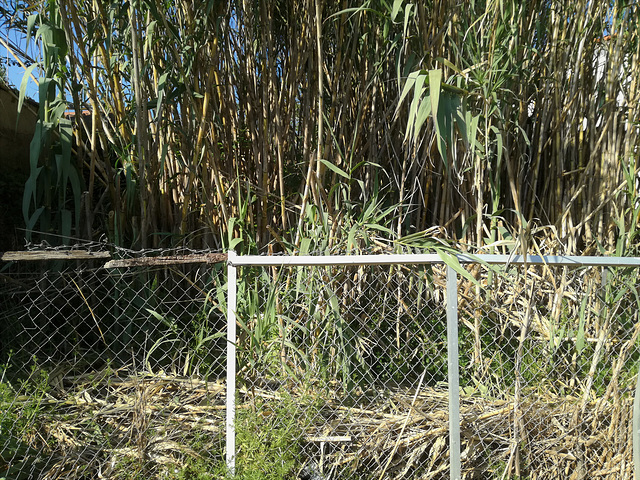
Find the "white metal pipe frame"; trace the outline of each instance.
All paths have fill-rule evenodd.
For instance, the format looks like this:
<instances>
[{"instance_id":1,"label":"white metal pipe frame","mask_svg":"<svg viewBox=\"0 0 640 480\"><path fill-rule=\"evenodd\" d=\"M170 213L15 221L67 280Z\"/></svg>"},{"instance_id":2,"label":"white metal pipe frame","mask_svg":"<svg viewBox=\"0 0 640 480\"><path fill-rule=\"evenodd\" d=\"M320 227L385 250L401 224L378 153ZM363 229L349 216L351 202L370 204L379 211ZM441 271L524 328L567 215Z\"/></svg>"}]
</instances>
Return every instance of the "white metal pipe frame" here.
<instances>
[{"instance_id":1,"label":"white metal pipe frame","mask_svg":"<svg viewBox=\"0 0 640 480\"><path fill-rule=\"evenodd\" d=\"M640 258L636 257L563 256L514 255L466 254L393 254L359 255L271 255L267 256L253 255L228 257L228 263L237 266L313 266L346 265L378 265L407 264L439 264L446 263L446 256L454 257L461 263L482 263L494 265L505 264L550 265L558 265L579 267L584 266L640 267Z\"/></svg>"},{"instance_id":2,"label":"white metal pipe frame","mask_svg":"<svg viewBox=\"0 0 640 480\"><path fill-rule=\"evenodd\" d=\"M560 256L466 254L445 252L440 254L383 254L361 255L273 255L265 256L255 255L239 256L233 251L229 251L227 261L228 274L227 315L228 324L227 331L226 456L227 468L232 476L235 472L236 445L235 440L236 342L237 268L244 266L333 266L360 265L404 265L447 264L449 260L455 259L461 264L477 263L491 265L546 265L578 267L592 266L607 267L640 267L640 257ZM458 344L457 272L448 265L446 284L446 305L448 348L449 427L450 449L450 480L461 480L459 373ZM638 439L640 432L640 406L637 400L634 404L634 428L633 437L634 449L640 453L640 446ZM638 382L638 392L640 392L640 382Z\"/></svg>"}]
</instances>

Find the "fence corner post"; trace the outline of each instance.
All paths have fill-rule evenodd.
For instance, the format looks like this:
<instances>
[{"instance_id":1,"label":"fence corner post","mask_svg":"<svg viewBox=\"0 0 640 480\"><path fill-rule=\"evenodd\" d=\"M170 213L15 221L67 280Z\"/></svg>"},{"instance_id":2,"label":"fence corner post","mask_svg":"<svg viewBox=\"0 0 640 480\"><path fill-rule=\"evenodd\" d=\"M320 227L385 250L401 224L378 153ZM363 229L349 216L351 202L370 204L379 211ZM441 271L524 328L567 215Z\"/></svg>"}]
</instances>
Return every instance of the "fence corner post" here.
<instances>
[{"instance_id":1,"label":"fence corner post","mask_svg":"<svg viewBox=\"0 0 640 480\"><path fill-rule=\"evenodd\" d=\"M235 473L235 411L236 407L235 402L236 378L236 319L237 297L237 271L234 262L236 255L235 251L229 249L227 260L227 363L226 386L226 464L229 474L233 477Z\"/></svg>"},{"instance_id":2,"label":"fence corner post","mask_svg":"<svg viewBox=\"0 0 640 480\"><path fill-rule=\"evenodd\" d=\"M453 267L447 266L446 285L447 338L448 352L448 381L449 403L449 439L450 461L450 480L461 480L460 412L458 338L458 307L457 274Z\"/></svg>"}]
</instances>

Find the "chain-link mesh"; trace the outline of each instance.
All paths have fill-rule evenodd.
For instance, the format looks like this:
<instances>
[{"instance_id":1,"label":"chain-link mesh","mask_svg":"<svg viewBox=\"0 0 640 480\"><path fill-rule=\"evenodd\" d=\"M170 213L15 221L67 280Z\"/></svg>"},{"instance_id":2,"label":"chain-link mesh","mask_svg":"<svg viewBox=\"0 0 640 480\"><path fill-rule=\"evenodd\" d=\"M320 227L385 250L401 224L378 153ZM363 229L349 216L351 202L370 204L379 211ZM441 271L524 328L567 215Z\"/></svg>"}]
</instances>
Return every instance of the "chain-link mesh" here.
<instances>
[{"instance_id":1,"label":"chain-link mesh","mask_svg":"<svg viewBox=\"0 0 640 480\"><path fill-rule=\"evenodd\" d=\"M256 452L273 445L290 478L336 479L347 478L396 479L450 478L447 376L447 338L445 306L445 266L391 266L242 268L238 294L240 389L238 472L255 471L258 464L266 476L275 460L256 462ZM632 403L638 370L639 298L636 288L637 270L614 268L607 274L600 267L570 268L560 266L487 268L476 265L466 267L468 275L459 275L458 295L462 474L466 479L543 478L632 478Z\"/></svg>"},{"instance_id":2,"label":"chain-link mesh","mask_svg":"<svg viewBox=\"0 0 640 480\"><path fill-rule=\"evenodd\" d=\"M242 268L238 294L240 394L248 412L263 412L257 417L239 414L237 467L240 472L257 467L244 443L245 432L261 436L259 444L279 444L278 456L290 462L288 473L314 479L345 478L412 478L420 471L449 469L443 458L447 446L441 441L447 436L447 339L443 268L439 267L332 267L263 268ZM266 474L271 462L264 462L262 474Z\"/></svg>"},{"instance_id":3,"label":"chain-link mesh","mask_svg":"<svg viewBox=\"0 0 640 480\"><path fill-rule=\"evenodd\" d=\"M476 266L472 268L484 289L480 290L462 281L459 296L463 446L463 467L466 472L477 471L489 472L493 478L570 478L581 479L604 478L633 478L632 448L632 415L638 368L640 323L638 317L640 302L637 287L638 273L636 269L591 267L573 268L558 266L501 269L498 276Z\"/></svg>"},{"instance_id":4,"label":"chain-link mesh","mask_svg":"<svg viewBox=\"0 0 640 480\"><path fill-rule=\"evenodd\" d=\"M104 269L101 262L6 265L0 275L0 476L13 479L96 478L224 478L226 323L226 272L224 264ZM450 476L445 265L394 265L390 266L238 267L237 354L236 471L238 478L322 480L341 479L444 479ZM458 281L458 294L462 475L466 479L633 478L631 420L639 359L637 270L619 268L543 266L488 267L470 264Z\"/></svg>"},{"instance_id":5,"label":"chain-link mesh","mask_svg":"<svg viewBox=\"0 0 640 480\"><path fill-rule=\"evenodd\" d=\"M5 263L0 279L2 283L0 330L0 479L116 479L181 478L201 462L223 457L224 384L220 379L224 375L226 323L223 264L105 269L97 261Z\"/></svg>"}]
</instances>

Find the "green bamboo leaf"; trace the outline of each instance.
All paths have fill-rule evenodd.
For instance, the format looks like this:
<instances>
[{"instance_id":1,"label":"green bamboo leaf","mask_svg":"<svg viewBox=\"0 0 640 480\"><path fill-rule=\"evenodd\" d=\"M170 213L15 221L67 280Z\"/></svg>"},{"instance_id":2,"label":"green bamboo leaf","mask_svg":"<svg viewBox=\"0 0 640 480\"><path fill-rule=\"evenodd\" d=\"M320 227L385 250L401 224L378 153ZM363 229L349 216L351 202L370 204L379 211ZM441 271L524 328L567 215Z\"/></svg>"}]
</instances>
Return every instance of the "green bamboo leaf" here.
<instances>
[{"instance_id":1,"label":"green bamboo leaf","mask_svg":"<svg viewBox=\"0 0 640 480\"><path fill-rule=\"evenodd\" d=\"M414 123L414 130L412 136L413 140L418 137L422 127L431 114L431 102L430 97L424 97L420 103L420 107L418 109Z\"/></svg>"},{"instance_id":2,"label":"green bamboo leaf","mask_svg":"<svg viewBox=\"0 0 640 480\"><path fill-rule=\"evenodd\" d=\"M358 231L357 226L353 225L349 230L347 238L347 253L350 253L352 249L355 245L355 238Z\"/></svg>"},{"instance_id":3,"label":"green bamboo leaf","mask_svg":"<svg viewBox=\"0 0 640 480\"><path fill-rule=\"evenodd\" d=\"M202 345L212 340L214 340L220 338L226 337L226 332L219 332L205 337L201 339L199 343Z\"/></svg>"},{"instance_id":4,"label":"green bamboo leaf","mask_svg":"<svg viewBox=\"0 0 640 480\"><path fill-rule=\"evenodd\" d=\"M33 32L35 28L36 21L38 20L39 16L39 14L35 13L29 16L27 20L26 40L26 44L25 51L29 51L29 47L31 39L33 36Z\"/></svg>"},{"instance_id":5,"label":"green bamboo leaf","mask_svg":"<svg viewBox=\"0 0 640 480\"><path fill-rule=\"evenodd\" d=\"M453 121L465 145L468 150L470 143L469 134L469 130L470 126L467 122L467 118L466 111L464 104L460 96L454 96L452 103L453 110L452 115Z\"/></svg>"},{"instance_id":6,"label":"green bamboo leaf","mask_svg":"<svg viewBox=\"0 0 640 480\"><path fill-rule=\"evenodd\" d=\"M445 58L441 57L436 57L434 61L439 62L456 72L456 73L461 75L462 73L453 63Z\"/></svg>"},{"instance_id":7,"label":"green bamboo leaf","mask_svg":"<svg viewBox=\"0 0 640 480\"><path fill-rule=\"evenodd\" d=\"M65 165L69 166L71 165L71 161L73 142L73 126L71 120L62 117L61 115L58 128L59 132L62 154L64 161Z\"/></svg>"},{"instance_id":8,"label":"green bamboo leaf","mask_svg":"<svg viewBox=\"0 0 640 480\"><path fill-rule=\"evenodd\" d=\"M64 101L59 100L55 100L51 107L51 113L49 119L54 125L59 124L59 122L64 120L71 126L71 121L67 119L64 119L64 114L68 109L68 104ZM52 85L54 87L52 90L52 94L55 95L55 87L56 85L61 89L57 82L53 82ZM68 148L65 145L64 148Z\"/></svg>"},{"instance_id":9,"label":"green bamboo leaf","mask_svg":"<svg viewBox=\"0 0 640 480\"><path fill-rule=\"evenodd\" d=\"M398 104L396 108L396 115L397 115L404 101L409 92L413 90L417 79L421 72L417 71L409 74L406 81L399 99Z\"/></svg>"},{"instance_id":10,"label":"green bamboo leaf","mask_svg":"<svg viewBox=\"0 0 640 480\"><path fill-rule=\"evenodd\" d=\"M158 8L161 4L159 2L151 1L149 2L145 2L145 6L149 9L154 22L162 24L167 30L162 30L164 32L168 31L175 40L180 40L180 34L178 28L171 22L167 22L164 12L159 11ZM125 12L122 18L124 20L128 16L128 12Z\"/></svg>"},{"instance_id":11,"label":"green bamboo leaf","mask_svg":"<svg viewBox=\"0 0 640 480\"><path fill-rule=\"evenodd\" d=\"M26 230L29 232L33 231L35 225L38 221L43 212L44 212L45 208L46 207L42 206L35 210L35 211L26 221Z\"/></svg>"},{"instance_id":12,"label":"green bamboo leaf","mask_svg":"<svg viewBox=\"0 0 640 480\"><path fill-rule=\"evenodd\" d=\"M445 140L443 134L444 126L442 122L442 115L439 111L441 98L440 94L442 81L442 71L437 69L433 69L429 71L429 82L431 109L434 120L436 134L437 146L444 163L447 165L447 149Z\"/></svg>"},{"instance_id":13,"label":"green bamboo leaf","mask_svg":"<svg viewBox=\"0 0 640 480\"><path fill-rule=\"evenodd\" d=\"M468 129L469 141L470 148L474 150L478 148L477 142L478 122L479 124L480 115L473 116L470 112L466 111L466 122L469 127Z\"/></svg>"},{"instance_id":14,"label":"green bamboo leaf","mask_svg":"<svg viewBox=\"0 0 640 480\"><path fill-rule=\"evenodd\" d=\"M370 201L366 206L361 218L365 220L371 218L371 217L373 213L378 207L378 203L374 201Z\"/></svg>"},{"instance_id":15,"label":"green bamboo leaf","mask_svg":"<svg viewBox=\"0 0 640 480\"><path fill-rule=\"evenodd\" d=\"M394 1L391 12L391 20L394 22L402 6L403 0L394 0Z\"/></svg>"},{"instance_id":16,"label":"green bamboo leaf","mask_svg":"<svg viewBox=\"0 0 640 480\"><path fill-rule=\"evenodd\" d=\"M387 234L391 236L395 235L394 234L393 230L389 228L379 224L369 223L365 223L364 226L370 229L376 230Z\"/></svg>"},{"instance_id":17,"label":"green bamboo leaf","mask_svg":"<svg viewBox=\"0 0 640 480\"><path fill-rule=\"evenodd\" d=\"M579 314L579 321L578 330L576 336L576 350L578 355L582 354L585 344L585 323L586 319L585 314L586 310L587 302L589 295L583 295L580 307Z\"/></svg>"},{"instance_id":18,"label":"green bamboo leaf","mask_svg":"<svg viewBox=\"0 0 640 480\"><path fill-rule=\"evenodd\" d=\"M411 12L414 5L410 4L406 6L405 11L404 17L403 32L403 38L406 39L407 37L407 33L409 20L411 16Z\"/></svg>"},{"instance_id":19,"label":"green bamboo leaf","mask_svg":"<svg viewBox=\"0 0 640 480\"><path fill-rule=\"evenodd\" d=\"M40 157L42 145L44 144L46 140L49 136L49 129L47 125L42 122L43 121L38 120L35 127L34 135L30 144L30 171L33 172L36 170Z\"/></svg>"},{"instance_id":20,"label":"green bamboo leaf","mask_svg":"<svg viewBox=\"0 0 640 480\"><path fill-rule=\"evenodd\" d=\"M396 204L397 205L392 205L381 211L377 214L377 218L382 219L386 217L388 215L397 210L400 205ZM381 206L382 201L377 204Z\"/></svg>"},{"instance_id":21,"label":"green bamboo leaf","mask_svg":"<svg viewBox=\"0 0 640 480\"><path fill-rule=\"evenodd\" d=\"M62 181L63 175L67 175L63 164L62 154L57 154L53 157L55 158L56 168L55 170L57 174L56 183L57 185L61 185ZM63 202L65 198L65 193L62 193L63 197ZM66 182L66 176L65 178L65 184Z\"/></svg>"},{"instance_id":22,"label":"green bamboo leaf","mask_svg":"<svg viewBox=\"0 0 640 480\"><path fill-rule=\"evenodd\" d=\"M39 103L44 106L47 102L52 101L55 97L55 91L52 87L54 82L52 78L47 77L43 77L39 79L38 87L39 97ZM41 108L41 117L44 112Z\"/></svg>"},{"instance_id":23,"label":"green bamboo leaf","mask_svg":"<svg viewBox=\"0 0 640 480\"><path fill-rule=\"evenodd\" d=\"M63 29L59 27L52 27L51 32L51 44L55 49L55 53L59 59L63 59L67 56L68 50L68 46L66 41L66 37Z\"/></svg>"},{"instance_id":24,"label":"green bamboo leaf","mask_svg":"<svg viewBox=\"0 0 640 480\"><path fill-rule=\"evenodd\" d=\"M414 86L414 94L412 102L409 109L409 115L407 127L405 134L405 141L408 135L411 140L415 140L418 130L416 127L416 123L418 118L419 108L424 101L423 96L426 89L425 84L427 77L425 74L420 74L416 79ZM411 136L412 132L414 136Z\"/></svg>"},{"instance_id":25,"label":"green bamboo leaf","mask_svg":"<svg viewBox=\"0 0 640 480\"><path fill-rule=\"evenodd\" d=\"M165 90L169 73L166 72L160 76L158 82L158 95L157 106L155 114L155 119L157 120L161 110L162 102L164 98L165 94Z\"/></svg>"},{"instance_id":26,"label":"green bamboo leaf","mask_svg":"<svg viewBox=\"0 0 640 480\"><path fill-rule=\"evenodd\" d=\"M243 242L242 236L234 238L235 230L235 226L237 222L237 217L230 217L227 228L228 241L227 239L228 244L227 246L228 250L234 250L237 246ZM242 233L242 229L239 229L241 233Z\"/></svg>"},{"instance_id":27,"label":"green bamboo leaf","mask_svg":"<svg viewBox=\"0 0 640 480\"><path fill-rule=\"evenodd\" d=\"M23 202L22 207L24 220L27 224L30 218L29 213L31 203L37 205L37 184L42 168L38 166L42 144L48 133L47 129L39 119L35 127L34 136L30 144L30 175L25 184L25 189L23 193Z\"/></svg>"},{"instance_id":28,"label":"green bamboo leaf","mask_svg":"<svg viewBox=\"0 0 640 480\"><path fill-rule=\"evenodd\" d=\"M320 162L328 168L334 172L348 180L350 180L351 176L343 170L338 167L330 162L324 159L320 159Z\"/></svg>"},{"instance_id":29,"label":"green bamboo leaf","mask_svg":"<svg viewBox=\"0 0 640 480\"><path fill-rule=\"evenodd\" d=\"M153 21L149 22L146 28L145 37L145 48L150 50L152 46L154 41L154 36L158 22L155 20L151 20Z\"/></svg>"},{"instance_id":30,"label":"green bamboo leaf","mask_svg":"<svg viewBox=\"0 0 640 480\"><path fill-rule=\"evenodd\" d=\"M291 330L298 330L304 334L309 334L309 328L305 324L297 321L286 315L282 314L281 313L280 317L283 321L284 326L285 324L285 329L287 328Z\"/></svg>"},{"instance_id":31,"label":"green bamboo leaf","mask_svg":"<svg viewBox=\"0 0 640 480\"><path fill-rule=\"evenodd\" d=\"M336 294L330 287L327 283L325 290L326 289L330 307L335 316L336 319L341 317L340 316L340 309L337 295Z\"/></svg>"},{"instance_id":32,"label":"green bamboo leaf","mask_svg":"<svg viewBox=\"0 0 640 480\"><path fill-rule=\"evenodd\" d=\"M438 256L442 259L445 264L450 267L459 274L463 276L474 284L478 286L480 285L479 281L464 268L460 264L456 256L447 252L442 250L437 251Z\"/></svg>"},{"instance_id":33,"label":"green bamboo leaf","mask_svg":"<svg viewBox=\"0 0 640 480\"><path fill-rule=\"evenodd\" d=\"M72 162L73 128L71 121L65 118L61 118L58 125L59 139L62 153L61 158L61 172L62 176L58 185L62 192L62 205L66 205L66 200L67 186L70 185L73 196L74 209L75 213L75 224L78 228L80 219L81 199L82 191L80 178Z\"/></svg>"},{"instance_id":34,"label":"green bamboo leaf","mask_svg":"<svg viewBox=\"0 0 640 480\"><path fill-rule=\"evenodd\" d=\"M365 6L359 6L361 7L356 7L344 9L334 14L333 14L326 18L329 19L340 16L347 13L351 13L355 15L357 13L372 13L384 19L386 18L385 13L379 11L371 8L363 7Z\"/></svg>"},{"instance_id":35,"label":"green bamboo leaf","mask_svg":"<svg viewBox=\"0 0 640 480\"><path fill-rule=\"evenodd\" d=\"M240 238L233 238L229 243L229 249L231 250L235 249L238 245L242 243L243 240Z\"/></svg>"},{"instance_id":36,"label":"green bamboo leaf","mask_svg":"<svg viewBox=\"0 0 640 480\"><path fill-rule=\"evenodd\" d=\"M445 92L443 92L441 96L438 115L437 116L440 127L440 131L443 137L444 145L447 150L452 143L454 136L454 125L457 123L456 118L461 107L461 96ZM466 134L466 126L463 125L464 132L460 132Z\"/></svg>"},{"instance_id":37,"label":"green bamboo leaf","mask_svg":"<svg viewBox=\"0 0 640 480\"><path fill-rule=\"evenodd\" d=\"M21 81L19 94L18 107L18 113L21 112L24 101L26 95L26 91L29 79L34 69L39 66L39 63L34 63L27 68L24 73Z\"/></svg>"},{"instance_id":38,"label":"green bamboo leaf","mask_svg":"<svg viewBox=\"0 0 640 480\"><path fill-rule=\"evenodd\" d=\"M306 353L298 347L288 340L283 340L282 343L284 346L290 349L296 353L302 360L306 362L308 361L308 357Z\"/></svg>"},{"instance_id":39,"label":"green bamboo leaf","mask_svg":"<svg viewBox=\"0 0 640 480\"><path fill-rule=\"evenodd\" d=\"M494 133L497 144L496 152L497 154L497 169L500 169L503 153L503 139L502 134L498 128L494 126L491 126L491 129Z\"/></svg>"},{"instance_id":40,"label":"green bamboo leaf","mask_svg":"<svg viewBox=\"0 0 640 480\"><path fill-rule=\"evenodd\" d=\"M28 178L25 184L22 201L22 208L23 218L26 224L29 220L29 213L31 202L36 203L37 183L38 176L42 167L38 167L36 170L32 171L32 173Z\"/></svg>"}]
</instances>

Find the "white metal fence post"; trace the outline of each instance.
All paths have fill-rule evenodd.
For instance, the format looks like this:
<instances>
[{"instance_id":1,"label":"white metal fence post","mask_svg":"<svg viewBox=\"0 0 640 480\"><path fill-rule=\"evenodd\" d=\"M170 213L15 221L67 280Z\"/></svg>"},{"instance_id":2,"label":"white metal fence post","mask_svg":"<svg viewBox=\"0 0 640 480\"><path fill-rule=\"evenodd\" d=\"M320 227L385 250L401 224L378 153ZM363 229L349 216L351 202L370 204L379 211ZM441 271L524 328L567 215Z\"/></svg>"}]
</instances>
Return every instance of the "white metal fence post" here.
<instances>
[{"instance_id":1,"label":"white metal fence post","mask_svg":"<svg viewBox=\"0 0 640 480\"><path fill-rule=\"evenodd\" d=\"M632 456L634 467L635 479L640 478L640 374L637 374L636 385L633 404L632 417Z\"/></svg>"},{"instance_id":2,"label":"white metal fence post","mask_svg":"<svg viewBox=\"0 0 640 480\"><path fill-rule=\"evenodd\" d=\"M228 471L232 476L235 475L235 401L236 379L236 319L237 297L237 270L234 262L236 255L234 251L229 250L227 260L227 367L226 390L226 463Z\"/></svg>"},{"instance_id":3,"label":"white metal fence post","mask_svg":"<svg viewBox=\"0 0 640 480\"><path fill-rule=\"evenodd\" d=\"M449 419L450 455L450 480L460 480L461 476L460 431L460 413L459 380L458 335L458 309L457 274L453 268L447 265L446 295L448 362Z\"/></svg>"}]
</instances>

